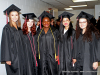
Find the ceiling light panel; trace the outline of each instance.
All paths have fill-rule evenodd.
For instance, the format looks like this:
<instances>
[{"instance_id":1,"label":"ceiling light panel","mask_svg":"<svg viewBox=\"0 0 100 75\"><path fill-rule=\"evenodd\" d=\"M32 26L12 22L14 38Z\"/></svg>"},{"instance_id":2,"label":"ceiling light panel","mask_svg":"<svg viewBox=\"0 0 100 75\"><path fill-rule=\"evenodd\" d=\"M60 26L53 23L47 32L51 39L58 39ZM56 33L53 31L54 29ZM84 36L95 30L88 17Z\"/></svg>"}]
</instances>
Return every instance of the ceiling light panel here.
<instances>
[{"instance_id":1,"label":"ceiling light panel","mask_svg":"<svg viewBox=\"0 0 100 75\"><path fill-rule=\"evenodd\" d=\"M68 6L71 7L86 7L88 5L77 5L75 6Z\"/></svg>"},{"instance_id":2,"label":"ceiling light panel","mask_svg":"<svg viewBox=\"0 0 100 75\"><path fill-rule=\"evenodd\" d=\"M97 0L71 0L74 2L82 2L93 1L99 1Z\"/></svg>"}]
</instances>

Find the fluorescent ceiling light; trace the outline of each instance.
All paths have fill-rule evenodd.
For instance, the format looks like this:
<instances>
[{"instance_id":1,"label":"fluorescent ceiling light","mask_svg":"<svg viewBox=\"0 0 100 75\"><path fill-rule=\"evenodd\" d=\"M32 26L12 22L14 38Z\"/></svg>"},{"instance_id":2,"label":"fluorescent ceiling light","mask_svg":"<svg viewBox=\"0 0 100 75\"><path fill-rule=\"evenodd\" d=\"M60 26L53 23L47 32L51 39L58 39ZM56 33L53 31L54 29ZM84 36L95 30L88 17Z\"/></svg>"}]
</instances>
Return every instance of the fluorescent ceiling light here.
<instances>
[{"instance_id":1,"label":"fluorescent ceiling light","mask_svg":"<svg viewBox=\"0 0 100 75\"><path fill-rule=\"evenodd\" d=\"M88 5L77 5L75 6L68 6L71 7L86 7Z\"/></svg>"},{"instance_id":2,"label":"fluorescent ceiling light","mask_svg":"<svg viewBox=\"0 0 100 75\"><path fill-rule=\"evenodd\" d=\"M66 10L73 10L73 8L63 8Z\"/></svg>"},{"instance_id":3,"label":"fluorescent ceiling light","mask_svg":"<svg viewBox=\"0 0 100 75\"><path fill-rule=\"evenodd\" d=\"M92 1L99 1L97 0L71 0L74 2L81 2Z\"/></svg>"}]
</instances>

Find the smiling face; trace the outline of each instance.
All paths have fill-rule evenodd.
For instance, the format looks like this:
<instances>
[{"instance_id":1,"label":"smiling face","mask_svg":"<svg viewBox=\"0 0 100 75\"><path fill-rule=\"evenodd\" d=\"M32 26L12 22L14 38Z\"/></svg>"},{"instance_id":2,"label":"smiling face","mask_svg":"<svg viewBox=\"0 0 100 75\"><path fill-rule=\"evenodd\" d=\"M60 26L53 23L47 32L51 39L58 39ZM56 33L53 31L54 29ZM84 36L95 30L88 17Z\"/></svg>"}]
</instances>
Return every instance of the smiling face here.
<instances>
[{"instance_id":1,"label":"smiling face","mask_svg":"<svg viewBox=\"0 0 100 75\"><path fill-rule=\"evenodd\" d=\"M48 17L44 17L42 21L43 26L46 28L50 27L50 19Z\"/></svg>"},{"instance_id":2,"label":"smiling face","mask_svg":"<svg viewBox=\"0 0 100 75\"><path fill-rule=\"evenodd\" d=\"M82 29L86 29L87 25L87 19L83 18L80 18L79 21L79 27Z\"/></svg>"},{"instance_id":3,"label":"smiling face","mask_svg":"<svg viewBox=\"0 0 100 75\"><path fill-rule=\"evenodd\" d=\"M68 18L63 18L63 24L65 27L69 27L70 21Z\"/></svg>"},{"instance_id":4,"label":"smiling face","mask_svg":"<svg viewBox=\"0 0 100 75\"><path fill-rule=\"evenodd\" d=\"M17 11L14 11L10 12L9 16L12 22L17 22L18 20L19 15Z\"/></svg>"},{"instance_id":5,"label":"smiling face","mask_svg":"<svg viewBox=\"0 0 100 75\"><path fill-rule=\"evenodd\" d=\"M27 27L30 28L33 26L34 20L33 19L29 19L29 21L27 23Z\"/></svg>"}]
</instances>

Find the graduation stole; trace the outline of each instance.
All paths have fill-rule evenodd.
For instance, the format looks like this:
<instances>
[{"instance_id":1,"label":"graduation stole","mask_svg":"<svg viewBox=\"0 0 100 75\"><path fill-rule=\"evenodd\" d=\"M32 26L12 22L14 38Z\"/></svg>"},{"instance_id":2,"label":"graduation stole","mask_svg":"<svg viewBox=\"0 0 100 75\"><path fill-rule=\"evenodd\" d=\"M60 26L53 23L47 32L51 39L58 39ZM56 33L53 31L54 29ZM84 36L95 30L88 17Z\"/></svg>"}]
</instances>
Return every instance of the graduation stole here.
<instances>
[{"instance_id":1,"label":"graduation stole","mask_svg":"<svg viewBox=\"0 0 100 75\"><path fill-rule=\"evenodd\" d=\"M40 56L39 45L39 38L42 32L44 27L43 27L40 32L38 36L38 41L37 39L38 45L38 50L39 58L40 60ZM50 30L52 34L54 40L54 44L55 56L55 60L56 58L56 51L55 42L55 38L51 28L50 26Z\"/></svg>"},{"instance_id":2,"label":"graduation stole","mask_svg":"<svg viewBox=\"0 0 100 75\"><path fill-rule=\"evenodd\" d=\"M36 62L36 68L38 65L37 64L36 53L34 42L34 38L32 33L33 45L32 47L32 45L31 40L28 34L27 35L30 42L32 51ZM34 45L34 50L33 52L33 47Z\"/></svg>"},{"instance_id":3,"label":"graduation stole","mask_svg":"<svg viewBox=\"0 0 100 75\"><path fill-rule=\"evenodd\" d=\"M73 49L73 45L72 36L71 37L71 49Z\"/></svg>"}]
</instances>

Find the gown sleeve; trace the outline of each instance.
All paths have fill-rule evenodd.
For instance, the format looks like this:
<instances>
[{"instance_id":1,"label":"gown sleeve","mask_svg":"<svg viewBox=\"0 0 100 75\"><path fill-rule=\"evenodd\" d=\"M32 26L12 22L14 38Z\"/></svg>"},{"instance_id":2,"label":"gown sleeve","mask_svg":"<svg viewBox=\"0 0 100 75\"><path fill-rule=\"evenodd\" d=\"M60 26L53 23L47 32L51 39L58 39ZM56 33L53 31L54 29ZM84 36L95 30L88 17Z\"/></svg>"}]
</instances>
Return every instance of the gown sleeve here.
<instances>
[{"instance_id":1,"label":"gown sleeve","mask_svg":"<svg viewBox=\"0 0 100 75\"><path fill-rule=\"evenodd\" d=\"M8 28L4 28L2 33L1 46L1 61L3 62L7 61L11 61L10 50L10 38L11 40L10 36L10 32Z\"/></svg>"},{"instance_id":2,"label":"gown sleeve","mask_svg":"<svg viewBox=\"0 0 100 75\"><path fill-rule=\"evenodd\" d=\"M95 35L96 34L91 35L93 36L92 42L93 48L93 62L98 62L98 47L97 43L98 45L97 39Z\"/></svg>"},{"instance_id":3,"label":"gown sleeve","mask_svg":"<svg viewBox=\"0 0 100 75\"><path fill-rule=\"evenodd\" d=\"M72 58L75 59L76 59L77 51L77 46L76 39L76 35L74 31L73 40L73 45Z\"/></svg>"},{"instance_id":4,"label":"gown sleeve","mask_svg":"<svg viewBox=\"0 0 100 75\"><path fill-rule=\"evenodd\" d=\"M100 63L100 38L98 39L97 48L98 50L96 56L97 54L97 58Z\"/></svg>"}]
</instances>

